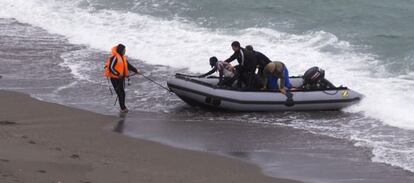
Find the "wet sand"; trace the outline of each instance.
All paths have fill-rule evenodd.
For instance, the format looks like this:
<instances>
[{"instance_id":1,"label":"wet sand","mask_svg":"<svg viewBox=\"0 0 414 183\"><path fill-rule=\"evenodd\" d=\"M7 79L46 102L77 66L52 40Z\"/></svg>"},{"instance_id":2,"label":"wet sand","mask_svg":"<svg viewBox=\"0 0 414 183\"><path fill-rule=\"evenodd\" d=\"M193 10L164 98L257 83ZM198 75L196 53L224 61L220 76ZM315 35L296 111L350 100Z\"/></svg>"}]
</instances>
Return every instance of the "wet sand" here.
<instances>
[{"instance_id":1,"label":"wet sand","mask_svg":"<svg viewBox=\"0 0 414 183\"><path fill-rule=\"evenodd\" d=\"M204 182L208 183L233 182L265 182L288 183L297 181L273 178L264 175L257 166L235 159L203 152L199 152L179 149L153 142L132 138L104 129L107 125L115 125L119 118L111 116L106 116L64 106L35 100L27 95L8 91L0 91L0 182L4 183L23 182L37 183L52 182L104 183L151 182L166 182L170 183L179 182Z\"/></svg>"},{"instance_id":2,"label":"wet sand","mask_svg":"<svg viewBox=\"0 0 414 183\"><path fill-rule=\"evenodd\" d=\"M160 113L155 116L150 113L141 113L131 112L125 120L120 120L116 127L110 126L115 131L134 137L159 142L184 149L215 153L239 159L259 165L267 175L314 183L331 183L335 182L358 183L414 183L414 173L382 163L372 161L372 149L358 146L354 142L313 133L305 130L297 129L281 125L269 124L222 119L222 120L204 118L200 117L192 118L187 115L178 113L174 114L166 114ZM335 115L340 112L327 112L323 115ZM243 115L242 112L236 115Z\"/></svg>"}]
</instances>

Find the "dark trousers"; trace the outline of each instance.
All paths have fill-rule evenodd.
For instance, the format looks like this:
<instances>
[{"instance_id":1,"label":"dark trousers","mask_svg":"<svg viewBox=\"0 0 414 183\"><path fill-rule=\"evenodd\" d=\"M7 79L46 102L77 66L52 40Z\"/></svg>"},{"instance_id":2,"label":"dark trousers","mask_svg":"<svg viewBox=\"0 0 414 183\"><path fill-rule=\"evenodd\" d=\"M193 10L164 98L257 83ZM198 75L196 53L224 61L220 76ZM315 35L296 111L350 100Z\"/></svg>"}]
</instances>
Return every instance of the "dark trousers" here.
<instances>
[{"instance_id":1,"label":"dark trousers","mask_svg":"<svg viewBox=\"0 0 414 183\"><path fill-rule=\"evenodd\" d=\"M123 110L126 109L125 102L125 91L124 87L125 83L125 79L123 77L122 79L110 78L111 82L118 97L119 101L120 108Z\"/></svg>"},{"instance_id":2,"label":"dark trousers","mask_svg":"<svg viewBox=\"0 0 414 183\"><path fill-rule=\"evenodd\" d=\"M235 65L236 72L235 76L227 83L233 84L232 83L237 80L237 88L242 88L243 83L247 89L252 87L252 83L254 78L254 70L252 69L248 69L241 67L243 66L237 65L236 67Z\"/></svg>"}]
</instances>

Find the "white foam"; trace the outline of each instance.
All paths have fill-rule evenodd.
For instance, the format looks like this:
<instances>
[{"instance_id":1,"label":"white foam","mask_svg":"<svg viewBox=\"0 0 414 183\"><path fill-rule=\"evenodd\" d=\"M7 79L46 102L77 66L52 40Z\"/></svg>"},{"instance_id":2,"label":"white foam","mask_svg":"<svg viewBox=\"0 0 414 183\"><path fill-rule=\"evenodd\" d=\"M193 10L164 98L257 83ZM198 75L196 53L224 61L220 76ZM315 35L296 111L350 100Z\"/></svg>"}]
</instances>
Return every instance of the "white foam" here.
<instances>
[{"instance_id":1,"label":"white foam","mask_svg":"<svg viewBox=\"0 0 414 183\"><path fill-rule=\"evenodd\" d=\"M64 85L59 87L53 91L53 94L58 95L58 93L64 90L72 87L78 84L78 81L75 81L70 83L66 85Z\"/></svg>"},{"instance_id":2,"label":"white foam","mask_svg":"<svg viewBox=\"0 0 414 183\"><path fill-rule=\"evenodd\" d=\"M406 145L406 143L410 144L411 139L405 137L401 138L396 138L392 135L388 136L391 140L383 140L387 137L383 135L373 135L373 137L366 138L366 137L361 138L355 137L352 139L357 141L356 146L370 147L374 149L373 150L374 157L372 157L372 161L377 162L385 163L389 164L393 166L397 166L409 171L414 172L414 167L413 163L414 159L414 148ZM361 136L365 136L362 133Z\"/></svg>"},{"instance_id":3,"label":"white foam","mask_svg":"<svg viewBox=\"0 0 414 183\"><path fill-rule=\"evenodd\" d=\"M76 50L74 51L66 52L61 55L63 62L59 64L62 67L66 67L70 69L71 73L76 79L89 82L96 83L90 75L90 71L91 69L96 70L103 70L103 67L94 63L89 62L90 59L88 59L90 56L86 50Z\"/></svg>"}]
</instances>

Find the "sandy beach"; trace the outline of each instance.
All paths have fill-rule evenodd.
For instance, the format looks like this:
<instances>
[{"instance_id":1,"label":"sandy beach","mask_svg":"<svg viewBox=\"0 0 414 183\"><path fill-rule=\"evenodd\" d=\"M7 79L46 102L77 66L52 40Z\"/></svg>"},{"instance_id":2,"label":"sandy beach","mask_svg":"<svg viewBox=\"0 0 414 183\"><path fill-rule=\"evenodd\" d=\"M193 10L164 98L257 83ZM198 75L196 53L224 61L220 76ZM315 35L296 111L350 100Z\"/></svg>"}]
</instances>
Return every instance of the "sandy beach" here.
<instances>
[{"instance_id":1,"label":"sandy beach","mask_svg":"<svg viewBox=\"0 0 414 183\"><path fill-rule=\"evenodd\" d=\"M178 149L145 140L133 139L117 133L104 129L105 125L115 124L118 118L113 116L106 116L33 99L27 95L8 91L0 91L0 99L1 103L0 114L0 182L4 183L21 182L39 183L52 182L102 183L153 182L216 182L267 182L288 183L297 181L271 178L263 175L258 167L238 160L202 152L198 152Z\"/></svg>"}]
</instances>

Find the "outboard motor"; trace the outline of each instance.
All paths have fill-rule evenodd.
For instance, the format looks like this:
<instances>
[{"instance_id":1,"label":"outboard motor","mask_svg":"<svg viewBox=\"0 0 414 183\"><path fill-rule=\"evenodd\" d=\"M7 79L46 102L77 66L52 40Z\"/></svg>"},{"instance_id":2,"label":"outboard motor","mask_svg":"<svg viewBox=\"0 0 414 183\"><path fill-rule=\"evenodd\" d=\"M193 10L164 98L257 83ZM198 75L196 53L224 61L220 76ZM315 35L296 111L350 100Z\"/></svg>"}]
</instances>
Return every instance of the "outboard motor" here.
<instances>
[{"instance_id":1,"label":"outboard motor","mask_svg":"<svg viewBox=\"0 0 414 183\"><path fill-rule=\"evenodd\" d=\"M317 82L323 79L325 74L325 71L315 66L309 69L304 73L303 77L304 81L304 84L317 84Z\"/></svg>"},{"instance_id":2,"label":"outboard motor","mask_svg":"<svg viewBox=\"0 0 414 183\"><path fill-rule=\"evenodd\" d=\"M316 67L312 67L306 71L302 77L304 81L303 85L304 89L319 89L334 88L335 86L327 80L325 78L325 71L315 66Z\"/></svg>"}]
</instances>

